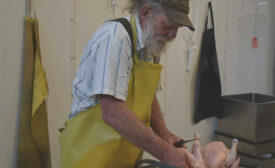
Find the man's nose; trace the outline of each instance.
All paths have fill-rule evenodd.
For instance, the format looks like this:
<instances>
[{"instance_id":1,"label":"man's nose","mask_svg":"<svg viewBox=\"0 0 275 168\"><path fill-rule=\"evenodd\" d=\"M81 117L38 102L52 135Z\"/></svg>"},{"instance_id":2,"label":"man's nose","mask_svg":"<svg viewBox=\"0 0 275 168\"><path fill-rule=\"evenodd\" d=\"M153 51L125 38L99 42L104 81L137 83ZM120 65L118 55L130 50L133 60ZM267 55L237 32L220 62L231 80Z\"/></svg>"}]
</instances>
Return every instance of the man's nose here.
<instances>
[{"instance_id":1,"label":"man's nose","mask_svg":"<svg viewBox=\"0 0 275 168\"><path fill-rule=\"evenodd\" d=\"M177 29L172 29L168 31L167 36L168 37L171 39L174 39L176 37L177 33Z\"/></svg>"}]
</instances>

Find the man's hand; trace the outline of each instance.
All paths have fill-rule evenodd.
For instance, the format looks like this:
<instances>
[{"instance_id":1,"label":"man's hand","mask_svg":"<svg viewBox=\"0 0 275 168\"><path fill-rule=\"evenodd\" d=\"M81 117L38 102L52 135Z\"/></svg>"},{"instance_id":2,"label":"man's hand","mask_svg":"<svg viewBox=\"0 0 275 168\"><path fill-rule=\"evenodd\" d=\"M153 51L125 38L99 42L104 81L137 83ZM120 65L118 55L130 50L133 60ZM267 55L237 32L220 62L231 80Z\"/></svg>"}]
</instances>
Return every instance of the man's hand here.
<instances>
[{"instance_id":1,"label":"man's hand","mask_svg":"<svg viewBox=\"0 0 275 168\"><path fill-rule=\"evenodd\" d=\"M163 139L171 145L174 145L175 142L177 142L181 141L181 138L175 135L169 131L168 131L162 135L161 136ZM181 147L184 148L186 149L187 148L185 144Z\"/></svg>"}]
</instances>

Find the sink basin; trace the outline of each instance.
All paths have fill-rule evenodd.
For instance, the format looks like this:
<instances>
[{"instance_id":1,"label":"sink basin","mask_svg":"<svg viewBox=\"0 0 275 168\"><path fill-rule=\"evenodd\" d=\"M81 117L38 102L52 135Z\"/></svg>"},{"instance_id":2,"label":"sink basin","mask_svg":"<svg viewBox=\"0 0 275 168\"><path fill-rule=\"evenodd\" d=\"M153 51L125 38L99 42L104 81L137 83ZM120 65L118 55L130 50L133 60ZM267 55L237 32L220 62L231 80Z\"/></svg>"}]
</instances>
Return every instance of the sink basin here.
<instances>
[{"instance_id":1,"label":"sink basin","mask_svg":"<svg viewBox=\"0 0 275 168\"><path fill-rule=\"evenodd\" d=\"M224 118L218 120L218 132L222 133L229 136L239 138L249 142L258 143L266 141L275 140L275 97L267 95L252 93L243 94L223 96L222 105L222 111L224 115Z\"/></svg>"}]
</instances>

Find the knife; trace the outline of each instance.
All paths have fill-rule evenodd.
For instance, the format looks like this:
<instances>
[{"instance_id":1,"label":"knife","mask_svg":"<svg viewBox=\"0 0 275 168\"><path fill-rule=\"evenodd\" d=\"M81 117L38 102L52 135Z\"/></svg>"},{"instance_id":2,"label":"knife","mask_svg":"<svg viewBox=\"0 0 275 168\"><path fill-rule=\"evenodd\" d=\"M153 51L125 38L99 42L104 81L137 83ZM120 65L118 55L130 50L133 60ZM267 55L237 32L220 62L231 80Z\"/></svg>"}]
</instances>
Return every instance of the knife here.
<instances>
[{"instance_id":1,"label":"knife","mask_svg":"<svg viewBox=\"0 0 275 168\"><path fill-rule=\"evenodd\" d=\"M181 139L181 140L174 143L174 147L179 148L180 148L185 144L189 142L196 141L194 140L199 140L199 138L194 138L196 139L185 140Z\"/></svg>"}]
</instances>

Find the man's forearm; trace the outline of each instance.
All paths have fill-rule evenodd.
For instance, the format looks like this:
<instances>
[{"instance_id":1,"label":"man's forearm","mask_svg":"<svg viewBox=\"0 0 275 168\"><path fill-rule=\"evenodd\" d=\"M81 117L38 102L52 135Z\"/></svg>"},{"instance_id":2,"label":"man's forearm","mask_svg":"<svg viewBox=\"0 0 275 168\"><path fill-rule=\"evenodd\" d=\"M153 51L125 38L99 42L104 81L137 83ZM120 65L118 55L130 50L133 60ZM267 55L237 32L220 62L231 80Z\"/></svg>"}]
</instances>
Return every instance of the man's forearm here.
<instances>
[{"instance_id":1,"label":"man's forearm","mask_svg":"<svg viewBox=\"0 0 275 168\"><path fill-rule=\"evenodd\" d=\"M171 146L166 142L156 135L145 126L137 117L133 112L128 109L124 103L111 97L103 98L102 97L101 102L102 112L104 121L111 126L117 131L125 138L130 141L130 142L152 154L154 156L161 160L165 159L166 156L163 155L167 154L171 150Z\"/></svg>"},{"instance_id":2,"label":"man's forearm","mask_svg":"<svg viewBox=\"0 0 275 168\"><path fill-rule=\"evenodd\" d=\"M166 126L165 123L165 122L162 116L159 104L157 99L155 95L152 105L151 116L151 127L155 133L159 135L160 137L164 137L169 131Z\"/></svg>"},{"instance_id":3,"label":"man's forearm","mask_svg":"<svg viewBox=\"0 0 275 168\"><path fill-rule=\"evenodd\" d=\"M134 113L127 108L124 102L118 100L111 96L102 96L100 100L102 111L103 120L109 125L113 127L118 133L135 145L144 150L148 152L163 162L169 164L183 168L190 168L191 166L188 155L188 151L184 149L181 150L173 147L173 146L155 134L148 128L142 122Z\"/></svg>"}]
</instances>

